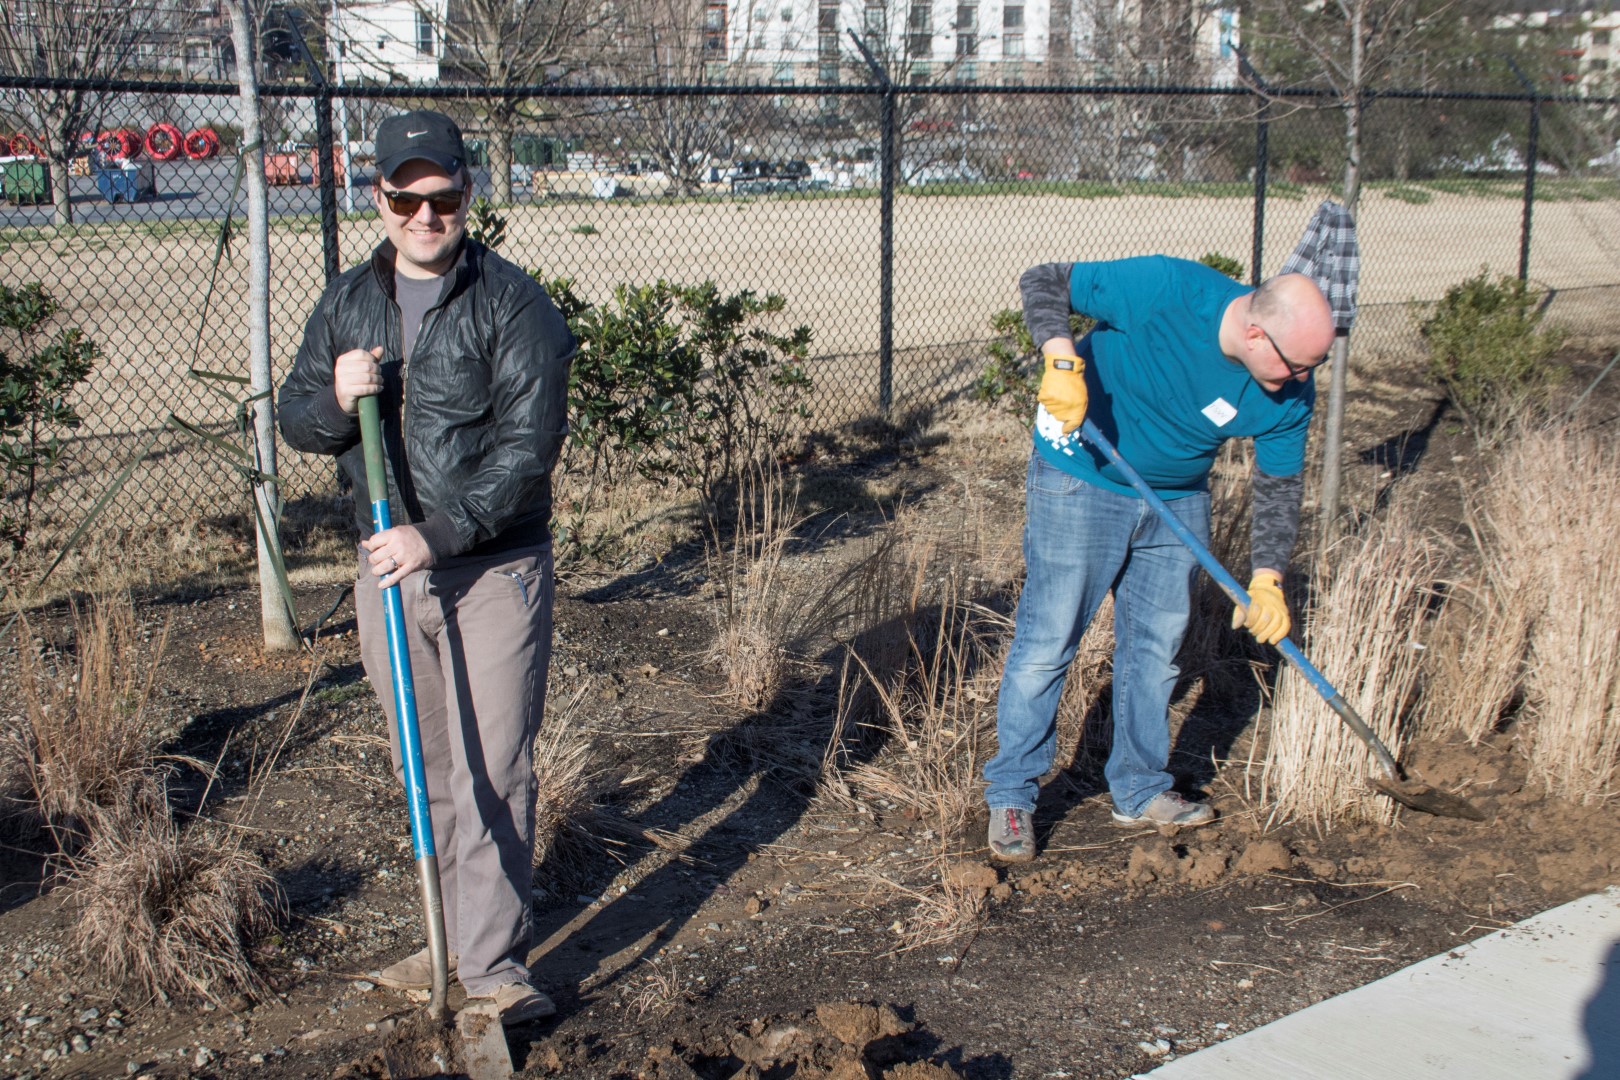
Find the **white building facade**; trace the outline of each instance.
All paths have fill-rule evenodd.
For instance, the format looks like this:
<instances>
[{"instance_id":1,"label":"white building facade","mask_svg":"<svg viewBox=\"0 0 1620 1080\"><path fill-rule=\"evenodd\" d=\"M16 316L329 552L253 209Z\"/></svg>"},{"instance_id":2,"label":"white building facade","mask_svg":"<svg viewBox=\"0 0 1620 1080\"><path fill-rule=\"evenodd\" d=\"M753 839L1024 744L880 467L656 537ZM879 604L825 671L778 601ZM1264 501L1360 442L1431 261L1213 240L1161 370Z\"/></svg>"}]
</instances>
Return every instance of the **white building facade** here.
<instances>
[{"instance_id":1,"label":"white building facade","mask_svg":"<svg viewBox=\"0 0 1620 1080\"><path fill-rule=\"evenodd\" d=\"M333 4L328 14L327 29L337 82L432 83L438 81L445 48L439 28L443 26L448 0L372 0L368 2Z\"/></svg>"},{"instance_id":2,"label":"white building facade","mask_svg":"<svg viewBox=\"0 0 1620 1080\"><path fill-rule=\"evenodd\" d=\"M1055 61L1065 61L1065 71L1084 81L1138 81L1143 73L1139 44L1159 6L1152 0L708 0L705 12L705 50L713 61L747 66L760 77L779 83L824 84L861 80L860 56L848 32L852 30L889 66L891 74L911 83L948 82L1017 83L1046 79ZM1207 79L1230 80L1236 69L1237 6L1212 8L1188 3L1184 27Z\"/></svg>"}]
</instances>

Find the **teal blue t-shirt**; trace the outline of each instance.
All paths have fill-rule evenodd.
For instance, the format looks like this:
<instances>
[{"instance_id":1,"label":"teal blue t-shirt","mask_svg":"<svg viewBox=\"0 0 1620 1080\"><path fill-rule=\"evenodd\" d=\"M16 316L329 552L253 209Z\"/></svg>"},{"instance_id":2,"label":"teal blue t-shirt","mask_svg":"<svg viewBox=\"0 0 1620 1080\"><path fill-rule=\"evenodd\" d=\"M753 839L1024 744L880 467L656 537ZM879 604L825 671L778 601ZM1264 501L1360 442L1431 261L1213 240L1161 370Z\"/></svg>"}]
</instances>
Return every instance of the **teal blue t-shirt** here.
<instances>
[{"instance_id":1,"label":"teal blue t-shirt","mask_svg":"<svg viewBox=\"0 0 1620 1080\"><path fill-rule=\"evenodd\" d=\"M1258 469L1275 477L1301 473L1315 392L1313 381L1289 381L1275 394L1262 388L1242 365L1224 356L1217 341L1221 318L1231 301L1253 290L1202 264L1161 256L1073 264L1070 276L1071 308L1098 321L1076 348L1084 361L1089 400L1087 415L1161 498L1172 499L1205 490L1208 474L1224 440L1242 437L1253 438ZM1060 424L1042 409L1037 414L1034 440L1037 451L1055 467L1107 490L1134 496L1134 490L1101 453L1082 440L1079 430L1063 437Z\"/></svg>"}]
</instances>

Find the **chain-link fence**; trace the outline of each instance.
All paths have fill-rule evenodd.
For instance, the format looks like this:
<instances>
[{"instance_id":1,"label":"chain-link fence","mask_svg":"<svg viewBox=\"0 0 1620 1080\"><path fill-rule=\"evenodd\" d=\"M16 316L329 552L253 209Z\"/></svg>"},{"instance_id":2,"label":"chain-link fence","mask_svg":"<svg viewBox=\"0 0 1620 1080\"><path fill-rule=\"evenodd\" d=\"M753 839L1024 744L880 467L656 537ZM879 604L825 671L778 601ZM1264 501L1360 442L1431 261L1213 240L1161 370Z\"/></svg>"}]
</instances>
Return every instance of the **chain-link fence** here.
<instances>
[{"instance_id":1,"label":"chain-link fence","mask_svg":"<svg viewBox=\"0 0 1620 1080\"><path fill-rule=\"evenodd\" d=\"M619 283L703 282L785 296L784 323L813 328L811 421L822 429L938 403L967 391L985 361L992 315L1018 304L1016 279L1030 264L1154 253L1236 259L1250 278L1276 272L1320 201L1335 194L1344 172L1345 113L1317 95L1263 97L1239 87L749 87L411 91L270 86L263 102L271 220L273 353L284 373L327 275L362 260L382 235L370 197L371 137L381 116L428 104L456 115L472 141L476 191L493 198L506 226L500 254L547 277L569 275L584 299L604 300ZM235 87L100 83L99 124L69 161L29 158L26 132L5 165L0 222L0 281L43 283L62 305L61 323L83 327L105 354L78 398L85 419L49 496L52 513L74 520L156 433L108 520L135 529L240 504L240 483L168 424L170 414L228 434L233 406L195 371L246 374L246 243L225 227L245 216ZM1594 342L1620 337L1620 187L1614 181L1613 103L1578 103L1503 94L1383 93L1362 111L1361 310L1352 356L1397 355L1419 349L1412 308L1482 269L1524 275L1551 291L1551 317ZM331 490L332 463L283 454L283 489L288 498ZM25 97L78 85L0 79L0 115L19 112Z\"/></svg>"}]
</instances>

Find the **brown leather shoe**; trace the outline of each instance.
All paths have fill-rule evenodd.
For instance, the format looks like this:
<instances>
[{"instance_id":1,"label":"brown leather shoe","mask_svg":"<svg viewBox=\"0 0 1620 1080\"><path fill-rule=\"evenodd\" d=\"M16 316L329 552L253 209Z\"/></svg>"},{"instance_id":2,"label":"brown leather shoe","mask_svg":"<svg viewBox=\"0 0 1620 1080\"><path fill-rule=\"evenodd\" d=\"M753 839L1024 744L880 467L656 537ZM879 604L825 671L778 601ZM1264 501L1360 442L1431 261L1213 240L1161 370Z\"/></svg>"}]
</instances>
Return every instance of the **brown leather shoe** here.
<instances>
[{"instance_id":1,"label":"brown leather shoe","mask_svg":"<svg viewBox=\"0 0 1620 1080\"><path fill-rule=\"evenodd\" d=\"M469 995L468 1004L492 1004L500 1016L503 1026L511 1026L554 1015L558 1011L550 998L527 983L504 983L486 995Z\"/></svg>"},{"instance_id":2,"label":"brown leather shoe","mask_svg":"<svg viewBox=\"0 0 1620 1080\"><path fill-rule=\"evenodd\" d=\"M380 971L373 979L378 985L395 990L429 990L432 984L432 966L429 951L425 948ZM460 958L452 953L449 957L449 967L453 975Z\"/></svg>"}]
</instances>

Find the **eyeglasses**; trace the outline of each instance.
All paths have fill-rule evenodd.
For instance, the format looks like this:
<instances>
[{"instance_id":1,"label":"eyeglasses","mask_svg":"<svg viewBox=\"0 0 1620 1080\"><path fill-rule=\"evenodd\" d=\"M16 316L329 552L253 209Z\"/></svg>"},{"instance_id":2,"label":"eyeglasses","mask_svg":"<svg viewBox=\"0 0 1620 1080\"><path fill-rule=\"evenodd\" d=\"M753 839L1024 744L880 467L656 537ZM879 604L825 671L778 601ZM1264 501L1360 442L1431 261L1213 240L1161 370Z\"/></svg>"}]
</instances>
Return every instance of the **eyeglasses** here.
<instances>
[{"instance_id":1,"label":"eyeglasses","mask_svg":"<svg viewBox=\"0 0 1620 1080\"><path fill-rule=\"evenodd\" d=\"M395 214L408 218L415 217L424 203L428 204L436 215L446 217L454 215L461 209L467 188L455 188L426 194L380 189L389 209Z\"/></svg>"},{"instance_id":2,"label":"eyeglasses","mask_svg":"<svg viewBox=\"0 0 1620 1080\"><path fill-rule=\"evenodd\" d=\"M1291 379L1309 372L1329 359L1325 354L1314 362L1305 366L1297 365L1288 359L1275 340L1264 327L1251 323L1260 330L1287 370Z\"/></svg>"}]
</instances>

